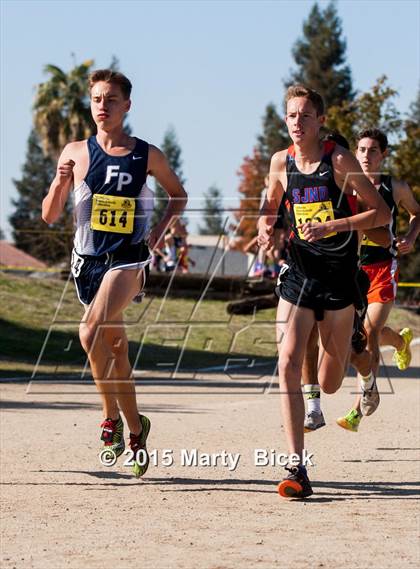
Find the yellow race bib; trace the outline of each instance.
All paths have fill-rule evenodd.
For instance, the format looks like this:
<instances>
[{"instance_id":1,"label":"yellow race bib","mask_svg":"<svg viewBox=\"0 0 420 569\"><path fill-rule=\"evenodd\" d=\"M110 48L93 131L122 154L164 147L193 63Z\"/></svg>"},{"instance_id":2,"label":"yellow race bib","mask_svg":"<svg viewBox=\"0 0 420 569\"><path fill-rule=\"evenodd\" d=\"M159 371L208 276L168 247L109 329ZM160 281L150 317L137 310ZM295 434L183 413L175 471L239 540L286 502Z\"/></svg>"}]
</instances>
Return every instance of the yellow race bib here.
<instances>
[{"instance_id":1,"label":"yellow race bib","mask_svg":"<svg viewBox=\"0 0 420 569\"><path fill-rule=\"evenodd\" d=\"M301 204L295 204L293 205L296 222L297 225L299 225L310 222L324 223L335 219L332 203L331 201L320 202ZM305 239L302 232L299 228L298 232L300 239ZM336 231L324 236L324 238L330 237L336 235Z\"/></svg>"},{"instance_id":2,"label":"yellow race bib","mask_svg":"<svg viewBox=\"0 0 420 569\"><path fill-rule=\"evenodd\" d=\"M372 241L365 235L364 234L362 240L361 245L364 246L371 246L380 247L380 245Z\"/></svg>"},{"instance_id":3,"label":"yellow race bib","mask_svg":"<svg viewBox=\"0 0 420 569\"><path fill-rule=\"evenodd\" d=\"M91 229L101 231L129 234L133 233L134 224L135 202L135 198L122 197L100 194L94 194L92 200Z\"/></svg>"}]
</instances>

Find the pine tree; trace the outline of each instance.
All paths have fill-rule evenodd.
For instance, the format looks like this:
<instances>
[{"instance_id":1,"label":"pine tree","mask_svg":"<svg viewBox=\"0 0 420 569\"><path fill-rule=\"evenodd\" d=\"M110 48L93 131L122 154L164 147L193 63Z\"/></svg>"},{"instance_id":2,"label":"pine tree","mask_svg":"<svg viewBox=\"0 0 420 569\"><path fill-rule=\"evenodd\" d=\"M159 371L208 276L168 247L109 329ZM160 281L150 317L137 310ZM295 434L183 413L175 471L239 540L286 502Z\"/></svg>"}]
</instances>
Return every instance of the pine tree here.
<instances>
[{"instance_id":1,"label":"pine tree","mask_svg":"<svg viewBox=\"0 0 420 569\"><path fill-rule=\"evenodd\" d=\"M213 185L204 193L204 210L203 217L205 225L203 226L199 226L199 233L203 235L220 235L225 232L226 215L224 215L223 210L222 193L217 187Z\"/></svg>"},{"instance_id":2,"label":"pine tree","mask_svg":"<svg viewBox=\"0 0 420 569\"><path fill-rule=\"evenodd\" d=\"M318 91L323 97L327 107L350 101L354 98L350 68L345 63L346 43L342 36L342 25L334 4L330 3L323 11L316 2L303 26L303 37L297 41L292 52L297 67L285 83L286 87L295 83L302 83ZM264 187L264 176L268 174L271 156L276 152L286 148L290 143L286 125L278 113L273 103L267 105L263 119L262 130L252 156L245 158L239 172L240 180L239 191L242 196L237 218L242 220L239 227L239 233L249 239L256 234L256 220L252 221L247 215L251 209L255 216L259 209L261 193Z\"/></svg>"},{"instance_id":3,"label":"pine tree","mask_svg":"<svg viewBox=\"0 0 420 569\"><path fill-rule=\"evenodd\" d=\"M26 159L22 169L22 179L13 181L19 195L18 199L11 200L16 211L8 218L13 229L12 234L17 247L39 259L51 264L67 259L71 250L73 224L70 203L66 208L56 225L48 227L41 218L42 202L55 175L55 168L52 159L44 156L38 135L33 129L28 137Z\"/></svg>"},{"instance_id":4,"label":"pine tree","mask_svg":"<svg viewBox=\"0 0 420 569\"><path fill-rule=\"evenodd\" d=\"M346 52L346 42L343 38L342 24L334 3L330 2L323 11L316 2L303 26L303 38L297 40L292 50L297 67L292 73L290 79L286 82L286 86L296 83L301 83L319 92L324 99L327 109L333 105L339 105L342 101L351 100L354 96L350 66L345 64Z\"/></svg>"},{"instance_id":5,"label":"pine tree","mask_svg":"<svg viewBox=\"0 0 420 569\"><path fill-rule=\"evenodd\" d=\"M171 125L165 133L161 149L167 159L171 168L179 178L181 185L185 183L182 170L181 151L174 128ZM156 180L155 189L155 203L152 224L154 225L158 223L162 217L167 206L168 201L166 192Z\"/></svg>"},{"instance_id":6,"label":"pine tree","mask_svg":"<svg viewBox=\"0 0 420 569\"><path fill-rule=\"evenodd\" d=\"M287 147L290 141L288 134L286 125L279 115L273 103L269 103L266 108L263 119L262 134L258 136L258 140L257 149L266 167L268 174L271 157L274 153Z\"/></svg>"}]
</instances>

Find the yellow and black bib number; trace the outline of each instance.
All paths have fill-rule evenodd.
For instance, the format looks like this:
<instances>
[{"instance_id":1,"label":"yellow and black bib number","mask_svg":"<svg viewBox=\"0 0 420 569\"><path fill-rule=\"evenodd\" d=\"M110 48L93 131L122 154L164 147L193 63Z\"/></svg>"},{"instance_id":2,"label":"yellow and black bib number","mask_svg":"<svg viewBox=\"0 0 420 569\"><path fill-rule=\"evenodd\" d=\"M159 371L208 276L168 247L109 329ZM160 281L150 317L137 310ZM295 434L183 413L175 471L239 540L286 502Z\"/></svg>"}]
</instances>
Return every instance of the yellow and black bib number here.
<instances>
[{"instance_id":1,"label":"yellow and black bib number","mask_svg":"<svg viewBox=\"0 0 420 569\"><path fill-rule=\"evenodd\" d=\"M322 201L324 202L319 202L303 204L295 204L293 205L296 224L299 225L306 223L313 222L324 223L335 219L333 207L331 201ZM336 235L336 232L332 232L324 236L324 238L330 237ZM304 236L300 228L298 232L300 238L304 240Z\"/></svg>"},{"instance_id":2,"label":"yellow and black bib number","mask_svg":"<svg viewBox=\"0 0 420 569\"><path fill-rule=\"evenodd\" d=\"M91 229L95 230L127 234L133 233L135 208L135 198L120 197L100 194L94 194L92 200Z\"/></svg>"},{"instance_id":3,"label":"yellow and black bib number","mask_svg":"<svg viewBox=\"0 0 420 569\"><path fill-rule=\"evenodd\" d=\"M364 234L361 243L362 246L367 246L380 247L380 245L372 241L365 235Z\"/></svg>"}]
</instances>

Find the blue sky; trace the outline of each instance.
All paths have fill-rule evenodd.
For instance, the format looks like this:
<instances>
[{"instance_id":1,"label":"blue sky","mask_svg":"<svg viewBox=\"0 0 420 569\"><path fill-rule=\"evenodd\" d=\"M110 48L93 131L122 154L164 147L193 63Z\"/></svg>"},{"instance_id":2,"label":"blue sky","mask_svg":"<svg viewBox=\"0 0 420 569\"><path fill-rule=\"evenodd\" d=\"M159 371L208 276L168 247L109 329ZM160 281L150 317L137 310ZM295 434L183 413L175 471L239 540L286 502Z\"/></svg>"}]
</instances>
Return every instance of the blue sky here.
<instances>
[{"instance_id":1,"label":"blue sky","mask_svg":"<svg viewBox=\"0 0 420 569\"><path fill-rule=\"evenodd\" d=\"M31 110L36 85L46 79L43 70L45 64L52 63L66 70L87 59L94 59L96 67L108 66L113 54L119 58L121 70L133 81L133 105L129 120L135 134L159 146L169 124L174 126L182 149L187 189L195 206L210 185L217 184L231 203L237 199L237 171L244 156L252 151L266 104L273 100L281 110L282 82L293 65L291 49L312 6L313 1L154 1L36 1L2 0L1 5L1 203L0 226L8 233L7 217L13 211L9 201L16 193L11 180L20 176L32 121ZM355 88L362 91L370 88L378 76L386 74L391 85L399 92L398 109L405 113L416 95L419 83L419 39L420 3L415 0L341 0L337 4L347 42L348 61L352 69Z\"/></svg>"}]
</instances>

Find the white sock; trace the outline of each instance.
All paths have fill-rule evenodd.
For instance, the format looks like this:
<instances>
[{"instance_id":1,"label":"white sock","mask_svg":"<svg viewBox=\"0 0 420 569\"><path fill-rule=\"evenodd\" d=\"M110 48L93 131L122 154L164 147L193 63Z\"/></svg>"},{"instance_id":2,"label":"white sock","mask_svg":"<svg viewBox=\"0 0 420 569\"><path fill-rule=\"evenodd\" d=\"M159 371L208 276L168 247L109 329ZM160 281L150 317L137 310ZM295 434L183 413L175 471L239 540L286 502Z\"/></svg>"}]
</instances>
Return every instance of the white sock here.
<instances>
[{"instance_id":1,"label":"white sock","mask_svg":"<svg viewBox=\"0 0 420 569\"><path fill-rule=\"evenodd\" d=\"M360 382L361 386L364 391L370 390L373 386L375 378L373 374L370 372L367 377L360 375Z\"/></svg>"},{"instance_id":2,"label":"white sock","mask_svg":"<svg viewBox=\"0 0 420 569\"><path fill-rule=\"evenodd\" d=\"M320 386L317 384L304 384L303 389L304 393L307 400L307 413L315 412L319 414L321 411L320 402L321 404L320 395Z\"/></svg>"}]
</instances>

